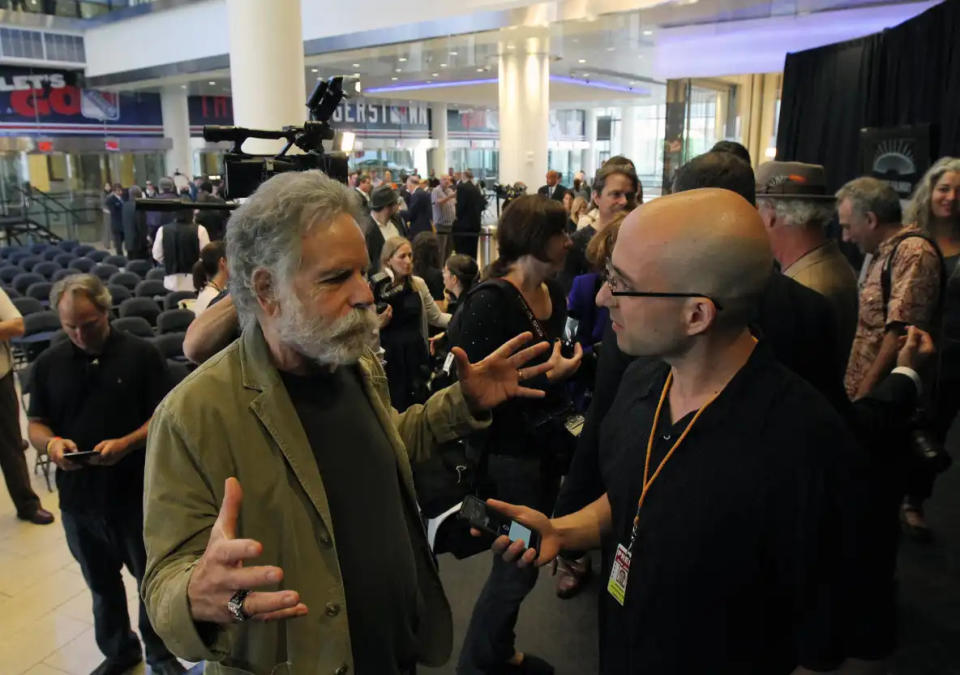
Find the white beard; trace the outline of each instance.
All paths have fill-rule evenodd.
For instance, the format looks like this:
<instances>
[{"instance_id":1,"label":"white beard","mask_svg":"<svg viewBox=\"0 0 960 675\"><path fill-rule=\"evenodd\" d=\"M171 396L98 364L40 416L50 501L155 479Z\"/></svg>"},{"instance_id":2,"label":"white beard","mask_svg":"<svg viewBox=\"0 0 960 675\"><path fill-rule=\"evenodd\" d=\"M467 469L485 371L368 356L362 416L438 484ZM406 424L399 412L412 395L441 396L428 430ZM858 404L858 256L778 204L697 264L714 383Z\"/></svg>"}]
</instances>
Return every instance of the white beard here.
<instances>
[{"instance_id":1,"label":"white beard","mask_svg":"<svg viewBox=\"0 0 960 675\"><path fill-rule=\"evenodd\" d=\"M307 316L302 303L291 292L282 307L276 329L282 343L319 365L332 366L348 365L356 362L363 353L376 347L379 323L377 316L373 308L355 309L345 316L332 321Z\"/></svg>"}]
</instances>

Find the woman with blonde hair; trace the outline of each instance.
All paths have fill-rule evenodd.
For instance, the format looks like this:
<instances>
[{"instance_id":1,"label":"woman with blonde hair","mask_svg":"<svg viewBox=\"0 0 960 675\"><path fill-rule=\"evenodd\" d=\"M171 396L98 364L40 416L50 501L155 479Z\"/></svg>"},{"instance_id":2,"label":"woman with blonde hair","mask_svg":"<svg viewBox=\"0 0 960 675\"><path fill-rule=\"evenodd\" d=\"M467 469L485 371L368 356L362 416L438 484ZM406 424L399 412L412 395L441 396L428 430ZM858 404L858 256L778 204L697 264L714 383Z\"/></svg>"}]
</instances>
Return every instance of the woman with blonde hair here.
<instances>
[{"instance_id":1,"label":"woman with blonde hair","mask_svg":"<svg viewBox=\"0 0 960 675\"><path fill-rule=\"evenodd\" d=\"M944 157L933 164L918 184L904 215L904 223L916 225L923 232L934 239L943 256L946 282L940 304L940 332L938 342L938 366L932 394L932 409L930 413L934 433L944 445L960 408L960 273L957 269L960 258L960 158ZM936 472L926 467L913 469L901 515L905 531L918 539L925 540L931 537L924 515L923 504L931 496ZM949 453L954 449L948 446L944 448Z\"/></svg>"},{"instance_id":2,"label":"woman with blonde hair","mask_svg":"<svg viewBox=\"0 0 960 675\"><path fill-rule=\"evenodd\" d=\"M426 283L422 278L413 274L413 249L410 241L402 237L392 237L385 242L380 257L382 268L393 279L377 300L386 303L390 309L386 325L380 331L381 345L385 351L386 370L393 408L401 412L412 404L425 402L428 393L426 385L429 377L429 352L428 348L429 326L445 328L450 320L450 315L441 311L433 299Z\"/></svg>"}]
</instances>

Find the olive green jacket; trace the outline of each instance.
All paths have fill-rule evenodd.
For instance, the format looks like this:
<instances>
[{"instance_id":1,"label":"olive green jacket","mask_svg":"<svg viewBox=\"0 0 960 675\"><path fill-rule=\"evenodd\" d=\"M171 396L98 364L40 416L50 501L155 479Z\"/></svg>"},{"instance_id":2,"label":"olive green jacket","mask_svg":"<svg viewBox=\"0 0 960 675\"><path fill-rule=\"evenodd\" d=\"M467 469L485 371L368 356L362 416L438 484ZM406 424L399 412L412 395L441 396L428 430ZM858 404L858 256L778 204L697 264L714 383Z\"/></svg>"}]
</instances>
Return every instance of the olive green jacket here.
<instances>
[{"instance_id":1,"label":"olive green jacket","mask_svg":"<svg viewBox=\"0 0 960 675\"><path fill-rule=\"evenodd\" d=\"M271 361L261 329L254 327L184 380L159 406L150 424L146 459L144 536L148 561L141 591L155 630L176 655L191 660L206 660L211 673L354 673L347 605L324 483L310 445L280 376ZM401 415L391 408L386 376L372 352L359 361L364 390L397 456L403 502L417 565L419 589L425 602L418 633L421 663L438 666L449 658L452 646L451 614L418 514L410 462L426 459L437 444L472 432L490 424L470 415L458 384L436 394L423 406L413 406ZM192 570L205 549L222 500L225 479L234 476L244 489L236 537L257 539L263 546L263 556L250 563L282 566L286 578L276 587L297 590L310 611L307 616L285 621L224 626L193 622L186 590ZM370 555L377 555L376 533L371 533Z\"/></svg>"}]
</instances>

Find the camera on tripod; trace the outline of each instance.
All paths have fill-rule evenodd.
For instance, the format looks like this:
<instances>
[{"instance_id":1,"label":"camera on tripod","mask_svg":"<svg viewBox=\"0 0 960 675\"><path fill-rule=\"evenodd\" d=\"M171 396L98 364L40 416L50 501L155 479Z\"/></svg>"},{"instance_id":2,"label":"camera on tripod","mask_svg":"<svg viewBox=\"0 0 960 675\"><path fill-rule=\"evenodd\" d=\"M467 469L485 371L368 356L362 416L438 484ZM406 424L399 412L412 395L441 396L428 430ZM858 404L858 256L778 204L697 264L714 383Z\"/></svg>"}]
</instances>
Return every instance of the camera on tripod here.
<instances>
[{"instance_id":1,"label":"camera on tripod","mask_svg":"<svg viewBox=\"0 0 960 675\"><path fill-rule=\"evenodd\" d=\"M246 197L253 193L261 183L276 174L289 171L319 170L333 178L346 184L348 173L347 156L345 152L324 152L323 141L334 141L336 134L329 124L329 119L345 96L342 77L335 77L327 81L319 80L307 102L309 118L302 127L288 126L280 130L261 130L230 126L206 125L203 129L204 139L209 142L228 141L234 143L233 150L224 154L224 197L232 200ZM286 140L286 145L275 155L254 155L243 152L242 145L249 138ZM305 154L286 154L295 146Z\"/></svg>"}]
</instances>

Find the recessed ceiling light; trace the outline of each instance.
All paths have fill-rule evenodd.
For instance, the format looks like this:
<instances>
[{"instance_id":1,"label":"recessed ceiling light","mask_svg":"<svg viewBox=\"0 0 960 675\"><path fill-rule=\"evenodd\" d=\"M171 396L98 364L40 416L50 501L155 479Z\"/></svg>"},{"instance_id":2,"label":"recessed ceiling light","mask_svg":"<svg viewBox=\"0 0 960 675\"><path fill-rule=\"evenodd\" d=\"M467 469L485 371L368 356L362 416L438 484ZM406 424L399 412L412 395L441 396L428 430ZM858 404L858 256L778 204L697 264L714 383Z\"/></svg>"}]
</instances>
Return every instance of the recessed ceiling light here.
<instances>
[{"instance_id":1,"label":"recessed ceiling light","mask_svg":"<svg viewBox=\"0 0 960 675\"><path fill-rule=\"evenodd\" d=\"M181 88L186 89L188 88L188 85L184 84L183 85L182 83Z\"/></svg>"},{"instance_id":2,"label":"recessed ceiling light","mask_svg":"<svg viewBox=\"0 0 960 675\"><path fill-rule=\"evenodd\" d=\"M216 84L216 82L214 81L209 81L208 84L211 85L211 86Z\"/></svg>"},{"instance_id":3,"label":"recessed ceiling light","mask_svg":"<svg viewBox=\"0 0 960 675\"><path fill-rule=\"evenodd\" d=\"M653 35L653 31L651 30L645 30L641 33L645 36L649 36Z\"/></svg>"},{"instance_id":4,"label":"recessed ceiling light","mask_svg":"<svg viewBox=\"0 0 960 675\"><path fill-rule=\"evenodd\" d=\"M360 77L360 73L358 72L354 72L352 76L355 78L356 78Z\"/></svg>"},{"instance_id":5,"label":"recessed ceiling light","mask_svg":"<svg viewBox=\"0 0 960 675\"><path fill-rule=\"evenodd\" d=\"M446 68L447 66L447 64L445 63L441 63L440 66L442 68Z\"/></svg>"},{"instance_id":6,"label":"recessed ceiling light","mask_svg":"<svg viewBox=\"0 0 960 675\"><path fill-rule=\"evenodd\" d=\"M392 77L391 78L392 81L397 81L398 79L398 77L394 76Z\"/></svg>"},{"instance_id":7,"label":"recessed ceiling light","mask_svg":"<svg viewBox=\"0 0 960 675\"><path fill-rule=\"evenodd\" d=\"M452 56L457 56L458 54L458 52L456 51L451 51L448 53Z\"/></svg>"},{"instance_id":8,"label":"recessed ceiling light","mask_svg":"<svg viewBox=\"0 0 960 675\"><path fill-rule=\"evenodd\" d=\"M311 71L313 73L318 73L319 71L320 70L316 68L312 68Z\"/></svg>"},{"instance_id":9,"label":"recessed ceiling light","mask_svg":"<svg viewBox=\"0 0 960 675\"><path fill-rule=\"evenodd\" d=\"M351 65L353 66L351 67L355 68L359 68L359 64L357 63L355 63Z\"/></svg>"},{"instance_id":10,"label":"recessed ceiling light","mask_svg":"<svg viewBox=\"0 0 960 675\"><path fill-rule=\"evenodd\" d=\"M434 73L430 76L433 77L438 77L438 73Z\"/></svg>"},{"instance_id":11,"label":"recessed ceiling light","mask_svg":"<svg viewBox=\"0 0 960 675\"><path fill-rule=\"evenodd\" d=\"M612 46L608 47L606 49L607 52L611 52L615 51L616 48Z\"/></svg>"},{"instance_id":12,"label":"recessed ceiling light","mask_svg":"<svg viewBox=\"0 0 960 675\"><path fill-rule=\"evenodd\" d=\"M399 59L398 57L398 62L400 62L402 63L407 61L407 58L405 57L400 57Z\"/></svg>"},{"instance_id":13,"label":"recessed ceiling light","mask_svg":"<svg viewBox=\"0 0 960 675\"><path fill-rule=\"evenodd\" d=\"M586 63L586 59L580 58L582 59L578 59L578 63L582 64Z\"/></svg>"},{"instance_id":14,"label":"recessed ceiling light","mask_svg":"<svg viewBox=\"0 0 960 675\"><path fill-rule=\"evenodd\" d=\"M402 72L402 69L400 68L398 68L394 70L396 71L394 72L398 73Z\"/></svg>"},{"instance_id":15,"label":"recessed ceiling light","mask_svg":"<svg viewBox=\"0 0 960 675\"><path fill-rule=\"evenodd\" d=\"M477 72L484 72L484 68L479 68L478 67Z\"/></svg>"}]
</instances>

